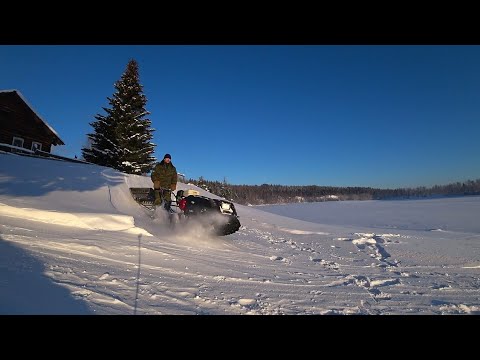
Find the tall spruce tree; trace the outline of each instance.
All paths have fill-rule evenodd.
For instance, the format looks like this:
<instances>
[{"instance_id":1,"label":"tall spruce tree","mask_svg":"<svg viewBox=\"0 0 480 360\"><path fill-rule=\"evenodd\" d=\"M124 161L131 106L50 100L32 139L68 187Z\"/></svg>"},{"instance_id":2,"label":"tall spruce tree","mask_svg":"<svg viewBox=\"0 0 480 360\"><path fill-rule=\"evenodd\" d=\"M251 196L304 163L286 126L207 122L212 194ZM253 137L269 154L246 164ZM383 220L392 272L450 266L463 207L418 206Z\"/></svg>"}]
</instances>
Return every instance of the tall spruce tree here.
<instances>
[{"instance_id":1,"label":"tall spruce tree","mask_svg":"<svg viewBox=\"0 0 480 360\"><path fill-rule=\"evenodd\" d=\"M120 80L116 82L114 86L116 90L112 98L107 97L111 108L103 108L107 115L96 114L94 122L90 123L94 130L92 134L87 135L91 143L90 148L82 148L82 155L85 160L99 165L111 167L126 173L135 174L146 173L153 169L156 159L153 155L155 144L151 143L154 129L150 128L152 122L144 116L150 114L145 108L147 100L143 92L143 87L139 82L138 63L133 59L128 62L127 67Z\"/></svg>"}]
</instances>

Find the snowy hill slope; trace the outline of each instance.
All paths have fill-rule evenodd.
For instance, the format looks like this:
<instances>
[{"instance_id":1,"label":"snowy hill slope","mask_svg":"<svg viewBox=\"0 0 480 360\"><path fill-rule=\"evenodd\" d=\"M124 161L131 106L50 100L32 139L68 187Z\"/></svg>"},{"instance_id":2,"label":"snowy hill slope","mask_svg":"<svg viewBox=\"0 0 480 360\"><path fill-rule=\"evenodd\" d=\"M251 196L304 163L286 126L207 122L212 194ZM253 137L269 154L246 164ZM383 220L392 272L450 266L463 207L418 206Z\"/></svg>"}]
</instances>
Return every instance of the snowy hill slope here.
<instances>
[{"instance_id":1,"label":"snowy hill slope","mask_svg":"<svg viewBox=\"0 0 480 360\"><path fill-rule=\"evenodd\" d=\"M223 237L208 237L197 229L169 231L161 212L153 221L130 195L128 187L151 187L149 177L124 174L104 167L0 154L0 306L0 314L322 314L434 314L479 313L479 234L439 231L388 230L363 226L345 226L313 223L268 213L256 208L236 205L242 226L237 233ZM178 189L196 188L201 194L216 197L192 185L178 183Z\"/></svg>"}]
</instances>

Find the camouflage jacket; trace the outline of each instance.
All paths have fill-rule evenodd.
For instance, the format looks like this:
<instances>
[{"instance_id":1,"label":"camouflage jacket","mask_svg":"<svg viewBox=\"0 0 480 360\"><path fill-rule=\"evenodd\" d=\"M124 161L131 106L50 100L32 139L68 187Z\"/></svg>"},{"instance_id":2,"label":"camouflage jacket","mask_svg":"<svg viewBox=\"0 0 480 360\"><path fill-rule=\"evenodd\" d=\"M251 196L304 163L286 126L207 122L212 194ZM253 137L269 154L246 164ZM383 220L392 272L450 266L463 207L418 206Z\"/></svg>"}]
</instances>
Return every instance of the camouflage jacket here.
<instances>
[{"instance_id":1,"label":"camouflage jacket","mask_svg":"<svg viewBox=\"0 0 480 360\"><path fill-rule=\"evenodd\" d=\"M175 167L170 161L169 165L162 160L161 162L156 164L151 174L151 179L154 184L155 189L161 188L165 188L175 190L177 182L177 172Z\"/></svg>"}]
</instances>

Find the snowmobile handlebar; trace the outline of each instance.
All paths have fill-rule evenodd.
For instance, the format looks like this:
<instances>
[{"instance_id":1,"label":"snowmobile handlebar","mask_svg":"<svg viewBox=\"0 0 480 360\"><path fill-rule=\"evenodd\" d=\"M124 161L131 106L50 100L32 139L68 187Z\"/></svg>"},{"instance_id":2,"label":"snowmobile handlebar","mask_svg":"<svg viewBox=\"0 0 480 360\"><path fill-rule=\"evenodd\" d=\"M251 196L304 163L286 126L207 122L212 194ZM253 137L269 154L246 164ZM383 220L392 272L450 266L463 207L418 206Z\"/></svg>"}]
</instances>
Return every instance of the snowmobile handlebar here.
<instances>
[{"instance_id":1,"label":"snowmobile handlebar","mask_svg":"<svg viewBox=\"0 0 480 360\"><path fill-rule=\"evenodd\" d=\"M155 191L168 191L172 192L175 191L170 188L166 188L160 187L158 188L154 188Z\"/></svg>"},{"instance_id":2,"label":"snowmobile handlebar","mask_svg":"<svg viewBox=\"0 0 480 360\"><path fill-rule=\"evenodd\" d=\"M154 191L158 191L167 192L167 191L174 195L175 199L178 199L179 195L181 197L183 197L183 190L178 190L175 192L176 191L169 188L165 188L161 187L157 189L154 189Z\"/></svg>"}]
</instances>

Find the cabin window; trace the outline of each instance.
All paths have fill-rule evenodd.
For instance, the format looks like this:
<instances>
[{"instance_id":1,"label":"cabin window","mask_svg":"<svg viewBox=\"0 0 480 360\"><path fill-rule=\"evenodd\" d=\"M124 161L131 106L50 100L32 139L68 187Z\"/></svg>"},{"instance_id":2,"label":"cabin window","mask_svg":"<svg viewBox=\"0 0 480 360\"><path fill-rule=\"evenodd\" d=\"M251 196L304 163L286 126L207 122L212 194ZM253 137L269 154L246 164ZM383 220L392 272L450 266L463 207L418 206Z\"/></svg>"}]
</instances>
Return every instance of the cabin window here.
<instances>
[{"instance_id":1,"label":"cabin window","mask_svg":"<svg viewBox=\"0 0 480 360\"><path fill-rule=\"evenodd\" d=\"M17 137L13 137L13 140L12 145L18 147L23 147L24 141L24 139L22 138Z\"/></svg>"},{"instance_id":2,"label":"cabin window","mask_svg":"<svg viewBox=\"0 0 480 360\"><path fill-rule=\"evenodd\" d=\"M42 144L37 142L32 142L32 146L31 150L33 151L37 150L41 150L42 148Z\"/></svg>"}]
</instances>

